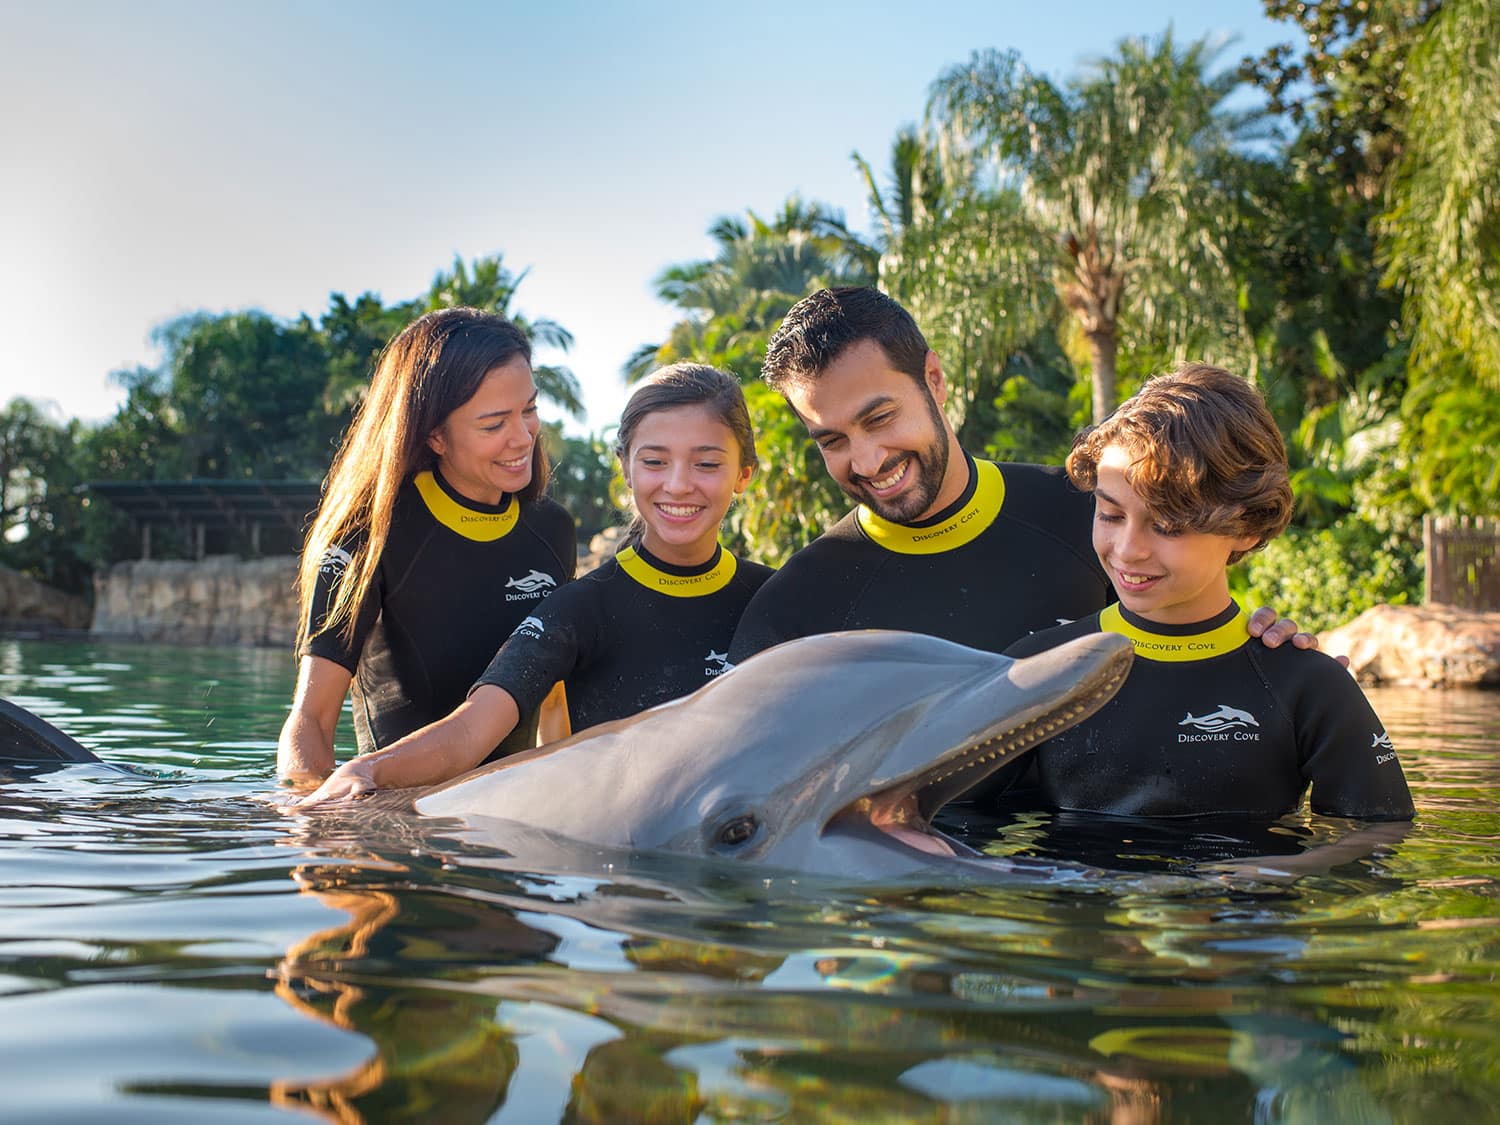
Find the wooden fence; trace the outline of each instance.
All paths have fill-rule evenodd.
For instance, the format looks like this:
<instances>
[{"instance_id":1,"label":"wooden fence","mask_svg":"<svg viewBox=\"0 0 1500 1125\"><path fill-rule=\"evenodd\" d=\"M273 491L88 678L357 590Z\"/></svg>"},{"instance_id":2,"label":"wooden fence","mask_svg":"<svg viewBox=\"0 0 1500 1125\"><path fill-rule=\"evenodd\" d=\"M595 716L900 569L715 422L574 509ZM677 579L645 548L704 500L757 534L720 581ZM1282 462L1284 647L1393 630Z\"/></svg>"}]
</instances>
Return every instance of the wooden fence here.
<instances>
[{"instance_id":1,"label":"wooden fence","mask_svg":"<svg viewBox=\"0 0 1500 1125\"><path fill-rule=\"evenodd\" d=\"M1448 605L1473 610L1500 611L1500 517L1449 517L1426 515L1423 522L1426 571L1424 594L1426 603Z\"/></svg>"}]
</instances>

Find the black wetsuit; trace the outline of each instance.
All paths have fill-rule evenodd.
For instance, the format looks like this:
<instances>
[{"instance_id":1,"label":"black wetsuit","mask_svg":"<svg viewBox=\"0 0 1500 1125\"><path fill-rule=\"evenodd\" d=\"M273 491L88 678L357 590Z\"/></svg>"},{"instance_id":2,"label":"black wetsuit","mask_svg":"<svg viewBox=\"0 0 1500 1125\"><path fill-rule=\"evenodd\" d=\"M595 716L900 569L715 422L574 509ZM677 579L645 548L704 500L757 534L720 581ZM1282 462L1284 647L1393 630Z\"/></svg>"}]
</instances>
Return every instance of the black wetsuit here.
<instances>
[{"instance_id":1,"label":"black wetsuit","mask_svg":"<svg viewBox=\"0 0 1500 1125\"><path fill-rule=\"evenodd\" d=\"M642 548L626 546L615 557L550 598L515 629L478 682L505 688L523 711L536 707L558 680L564 681L573 731L620 718L690 693L725 671L730 638L747 603L772 572L760 564L739 560L720 546L709 563L695 568L674 567L650 557Z\"/></svg>"},{"instance_id":2,"label":"black wetsuit","mask_svg":"<svg viewBox=\"0 0 1500 1125\"><path fill-rule=\"evenodd\" d=\"M1245 612L1232 603L1221 615L1196 625L1174 626L1151 623L1116 605L1090 617L1022 639L1006 652L1015 657L1032 655L1079 636L1105 631L1126 635L1136 647L1136 659L1121 691L1090 719L1043 744L1030 755L1041 803L1058 809L1149 817L1224 816L1278 817L1294 810L1311 783L1310 808L1318 814L1377 820L1409 819L1414 810L1403 772L1384 727L1354 680L1337 662L1320 652L1250 643ZM969 795L981 807L1021 771L1015 767Z\"/></svg>"},{"instance_id":3,"label":"black wetsuit","mask_svg":"<svg viewBox=\"0 0 1500 1125\"><path fill-rule=\"evenodd\" d=\"M354 673L353 708L358 749L362 753L381 748L447 714L461 703L499 644L547 595L571 579L576 568L575 528L566 510L548 500L524 504L508 494L497 507L465 500L433 472L424 472L402 485L374 581L358 615L352 640L346 644L337 629L313 635L303 654L328 658ZM311 612L312 632L322 624L334 588L349 560L348 543L325 552ZM505 752L534 743L536 718L533 710L496 752Z\"/></svg>"},{"instance_id":4,"label":"black wetsuit","mask_svg":"<svg viewBox=\"0 0 1500 1125\"><path fill-rule=\"evenodd\" d=\"M845 629L882 628L919 632L996 653L1027 633L1090 614L1111 601L1112 590L1091 546L1092 496L1074 489L1060 469L1023 464L968 461L971 479L963 495L944 511L918 525L890 524L862 505L788 560L753 599L736 634L730 659L737 663L766 648L792 638Z\"/></svg>"}]
</instances>

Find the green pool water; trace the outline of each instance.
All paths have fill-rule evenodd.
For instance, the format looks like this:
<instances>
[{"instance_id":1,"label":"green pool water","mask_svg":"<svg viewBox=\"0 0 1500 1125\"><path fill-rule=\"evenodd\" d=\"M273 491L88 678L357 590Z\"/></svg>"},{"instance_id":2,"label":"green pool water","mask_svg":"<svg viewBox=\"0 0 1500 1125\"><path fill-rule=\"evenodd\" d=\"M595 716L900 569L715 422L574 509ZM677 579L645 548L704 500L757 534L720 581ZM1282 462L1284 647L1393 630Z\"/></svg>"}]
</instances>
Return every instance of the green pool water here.
<instances>
[{"instance_id":1,"label":"green pool water","mask_svg":"<svg viewBox=\"0 0 1500 1125\"><path fill-rule=\"evenodd\" d=\"M133 776L92 766L0 773L0 1120L25 1121L194 1121L284 1120L499 1122L1500 1121L1500 694L1372 691L1408 773L1420 816L1405 838L1291 883L1233 879L1195 869L1187 858L1238 845L1220 829L1177 841L1146 824L1065 824L1044 813L949 825L994 854L1056 854L1084 840L1091 860L1119 859L1087 886L853 888L658 860L584 876L526 869L523 857L495 856L447 827L392 813L287 819L254 797L271 789L275 739L292 683L285 653L0 640L0 694L42 715ZM1351 826L1302 814L1244 833L1247 847L1275 839L1289 852L1341 837Z\"/></svg>"}]
</instances>

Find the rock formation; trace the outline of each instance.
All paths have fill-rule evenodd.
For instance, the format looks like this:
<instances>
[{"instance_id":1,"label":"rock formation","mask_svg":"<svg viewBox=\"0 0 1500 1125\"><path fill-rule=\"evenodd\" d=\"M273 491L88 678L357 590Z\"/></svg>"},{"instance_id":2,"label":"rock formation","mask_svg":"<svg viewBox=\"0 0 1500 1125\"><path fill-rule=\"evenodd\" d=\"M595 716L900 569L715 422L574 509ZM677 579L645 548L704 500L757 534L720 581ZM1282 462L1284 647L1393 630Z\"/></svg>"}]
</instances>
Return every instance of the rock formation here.
<instances>
[{"instance_id":1,"label":"rock formation","mask_svg":"<svg viewBox=\"0 0 1500 1125\"><path fill-rule=\"evenodd\" d=\"M1320 635L1320 648L1331 655L1349 655L1351 671L1364 683L1435 687L1500 686L1500 612L1475 612L1442 605L1406 606L1380 605L1368 610L1349 623Z\"/></svg>"}]
</instances>

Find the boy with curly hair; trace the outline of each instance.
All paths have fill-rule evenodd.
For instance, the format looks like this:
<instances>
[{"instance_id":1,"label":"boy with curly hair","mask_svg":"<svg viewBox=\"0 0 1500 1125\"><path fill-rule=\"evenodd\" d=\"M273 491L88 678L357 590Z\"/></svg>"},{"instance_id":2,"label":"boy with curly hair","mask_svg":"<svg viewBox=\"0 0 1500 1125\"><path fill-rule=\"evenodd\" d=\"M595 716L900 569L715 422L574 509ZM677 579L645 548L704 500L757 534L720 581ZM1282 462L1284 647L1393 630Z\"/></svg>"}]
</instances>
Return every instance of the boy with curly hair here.
<instances>
[{"instance_id":1,"label":"boy with curly hair","mask_svg":"<svg viewBox=\"0 0 1500 1125\"><path fill-rule=\"evenodd\" d=\"M1030 756L1043 803L1057 809L1152 817L1222 815L1276 818L1297 808L1308 787L1314 813L1374 820L1410 820L1413 806L1401 765L1379 719L1350 675L1321 652L1248 643L1247 613L1230 598L1227 567L1284 531L1293 506L1282 437L1260 395L1248 382L1220 368L1196 363L1151 380L1107 420L1080 433L1066 463L1073 484L1094 494L1093 546L1120 600L1091 616L1030 635L1007 649L1007 656L1027 656L1083 634L1107 630L1124 635L1135 645L1135 664L1117 696L1088 721L1046 742ZM970 796L983 803L1021 773L1018 767Z\"/></svg>"}]
</instances>

